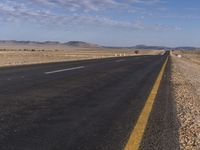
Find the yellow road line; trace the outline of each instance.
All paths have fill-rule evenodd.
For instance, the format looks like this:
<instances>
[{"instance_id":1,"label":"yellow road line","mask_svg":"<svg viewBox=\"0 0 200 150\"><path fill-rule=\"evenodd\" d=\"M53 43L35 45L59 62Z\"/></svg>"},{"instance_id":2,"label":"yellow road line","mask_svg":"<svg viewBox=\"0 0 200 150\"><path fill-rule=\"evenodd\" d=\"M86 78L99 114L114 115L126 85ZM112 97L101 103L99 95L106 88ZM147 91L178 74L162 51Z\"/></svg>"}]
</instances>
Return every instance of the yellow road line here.
<instances>
[{"instance_id":1,"label":"yellow road line","mask_svg":"<svg viewBox=\"0 0 200 150\"><path fill-rule=\"evenodd\" d=\"M168 61L168 56L163 65L155 82L149 96L141 113L131 134L127 143L124 149L125 150L138 150L144 134L148 121L150 114L151 113L154 102L159 88L163 75Z\"/></svg>"}]
</instances>

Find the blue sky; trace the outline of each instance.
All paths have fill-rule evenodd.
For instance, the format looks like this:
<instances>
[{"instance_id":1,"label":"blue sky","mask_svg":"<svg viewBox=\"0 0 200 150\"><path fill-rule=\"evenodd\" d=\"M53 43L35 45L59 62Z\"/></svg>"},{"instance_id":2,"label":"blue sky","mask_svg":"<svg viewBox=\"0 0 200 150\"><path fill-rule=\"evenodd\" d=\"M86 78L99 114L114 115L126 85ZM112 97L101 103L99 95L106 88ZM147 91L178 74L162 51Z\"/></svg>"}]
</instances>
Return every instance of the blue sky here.
<instances>
[{"instance_id":1,"label":"blue sky","mask_svg":"<svg viewBox=\"0 0 200 150\"><path fill-rule=\"evenodd\" d=\"M200 0L116 0L0 0L0 40L22 40L45 41L49 40L54 41L59 41L64 42L74 40L78 40L95 43L102 45L113 46L133 46L138 44L172 46L193 46L200 47Z\"/></svg>"}]
</instances>

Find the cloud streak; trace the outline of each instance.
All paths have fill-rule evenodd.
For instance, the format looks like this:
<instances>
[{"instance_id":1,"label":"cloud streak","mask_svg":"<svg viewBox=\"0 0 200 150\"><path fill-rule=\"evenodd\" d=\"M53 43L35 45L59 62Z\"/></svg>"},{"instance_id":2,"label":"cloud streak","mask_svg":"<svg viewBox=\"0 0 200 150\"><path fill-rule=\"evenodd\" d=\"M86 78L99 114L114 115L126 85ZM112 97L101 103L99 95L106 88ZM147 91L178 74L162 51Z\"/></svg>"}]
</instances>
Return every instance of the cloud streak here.
<instances>
[{"instance_id":1,"label":"cloud streak","mask_svg":"<svg viewBox=\"0 0 200 150\"><path fill-rule=\"evenodd\" d=\"M42 4L48 6L53 6L60 7L73 11L98 11L113 8L126 8L131 6L131 4L153 4L158 3L161 1L159 0L126 0L122 1L116 0L55 0L32 0L28 2L32 4L38 3L36 4ZM25 3L28 3L26 2L28 1L21 0Z\"/></svg>"},{"instance_id":2,"label":"cloud streak","mask_svg":"<svg viewBox=\"0 0 200 150\"><path fill-rule=\"evenodd\" d=\"M139 30L181 30L181 28L179 27L167 25L157 24L147 24L142 21L134 20L136 21L127 21L112 19L111 17L95 15L91 15L90 13L82 13L77 11L81 11L86 12L94 11L94 12L109 8L128 7L128 4L140 3L151 4L161 2L158 0L126 0L126 4L115 0L56 0L58 1L52 0L35 0L27 1L21 0L20 3L12 0L8 1L0 2L0 10L1 20L9 22L13 22L20 21L18 22L28 21L29 23L33 23L42 26L54 27L61 28L59 27L65 28L75 26L83 26L106 27L119 28ZM65 11L67 10L75 13L57 13L51 9L54 9L58 7L62 7ZM49 6L46 8L37 7L41 5ZM29 6L34 6L34 8ZM139 11L140 9L136 10Z\"/></svg>"}]
</instances>

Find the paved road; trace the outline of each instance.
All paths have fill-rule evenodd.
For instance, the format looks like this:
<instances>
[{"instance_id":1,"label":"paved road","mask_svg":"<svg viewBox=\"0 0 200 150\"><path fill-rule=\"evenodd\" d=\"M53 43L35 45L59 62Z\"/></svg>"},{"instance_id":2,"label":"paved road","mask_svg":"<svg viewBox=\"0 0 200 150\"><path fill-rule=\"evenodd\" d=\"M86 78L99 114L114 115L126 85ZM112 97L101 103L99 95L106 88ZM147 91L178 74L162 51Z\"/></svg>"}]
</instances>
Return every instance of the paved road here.
<instances>
[{"instance_id":1,"label":"paved road","mask_svg":"<svg viewBox=\"0 0 200 150\"><path fill-rule=\"evenodd\" d=\"M0 149L3 150L122 150L127 142L130 133L146 100L166 56L159 56L144 56L117 58L113 58L97 60L92 60L34 65L0 68Z\"/></svg>"}]
</instances>

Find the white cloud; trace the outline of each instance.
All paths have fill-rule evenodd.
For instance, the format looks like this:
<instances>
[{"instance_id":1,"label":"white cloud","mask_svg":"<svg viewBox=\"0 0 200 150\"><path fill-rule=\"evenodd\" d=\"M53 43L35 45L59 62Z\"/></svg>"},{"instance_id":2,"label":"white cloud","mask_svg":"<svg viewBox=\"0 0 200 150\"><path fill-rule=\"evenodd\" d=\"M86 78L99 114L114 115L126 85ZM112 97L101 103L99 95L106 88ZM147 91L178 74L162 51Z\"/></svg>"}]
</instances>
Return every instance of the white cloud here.
<instances>
[{"instance_id":1,"label":"white cloud","mask_svg":"<svg viewBox=\"0 0 200 150\"><path fill-rule=\"evenodd\" d=\"M186 15L184 14L180 15L182 14L169 14L167 15L162 15L158 16L161 18L170 19L176 19L191 20L199 20L200 18L200 16L199 15L195 15L187 14Z\"/></svg>"},{"instance_id":2,"label":"white cloud","mask_svg":"<svg viewBox=\"0 0 200 150\"><path fill-rule=\"evenodd\" d=\"M129 2L136 3L150 4L160 3L162 1L160 0L128 0Z\"/></svg>"},{"instance_id":3,"label":"white cloud","mask_svg":"<svg viewBox=\"0 0 200 150\"><path fill-rule=\"evenodd\" d=\"M32 1L28 1L29 5L30 4L37 4L49 6L58 7L62 8L66 10L79 11L86 11L84 12L91 11L97 11L109 8L113 8L121 5L123 3L120 3L115 0L55 0L30 0ZM28 3L24 0L21 0L25 3Z\"/></svg>"},{"instance_id":4,"label":"white cloud","mask_svg":"<svg viewBox=\"0 0 200 150\"><path fill-rule=\"evenodd\" d=\"M110 7L117 7L123 4L113 0L56 0L58 1L50 0L35 0L27 1L21 0L21 4L15 1L10 0L5 2L0 2L0 11L1 19L11 22L18 21L27 21L34 24L42 26L54 27L61 28L59 27L66 28L69 26L97 26L117 28L132 29L143 30L147 29L152 30L178 30L181 28L177 27L159 24L144 24L144 16L143 19L139 21L138 20L134 21L126 21L113 19L109 17L105 16L93 15L86 13L74 13L74 15L65 13L57 13L46 8L34 8L30 7L30 4L33 3L38 5L42 3L50 6L54 8L60 6L65 7L74 11L81 9L84 11L98 11L105 8ZM127 0L131 3L145 3L147 0ZM159 0L149 0L148 3L157 3ZM139 7L137 11L140 11Z\"/></svg>"},{"instance_id":5,"label":"white cloud","mask_svg":"<svg viewBox=\"0 0 200 150\"><path fill-rule=\"evenodd\" d=\"M98 11L113 8L121 9L123 8L132 7L131 5L141 3L145 5L146 4L153 4L158 3L162 0L125 0L121 1L117 0L20 0L22 3L27 4L33 4L44 5L50 7L59 7L63 8L67 10L78 11ZM14 0L10 0L8 1L17 2Z\"/></svg>"}]
</instances>

